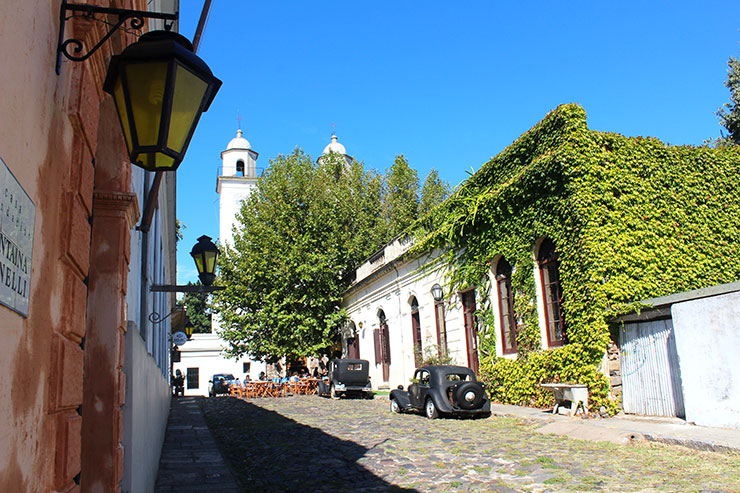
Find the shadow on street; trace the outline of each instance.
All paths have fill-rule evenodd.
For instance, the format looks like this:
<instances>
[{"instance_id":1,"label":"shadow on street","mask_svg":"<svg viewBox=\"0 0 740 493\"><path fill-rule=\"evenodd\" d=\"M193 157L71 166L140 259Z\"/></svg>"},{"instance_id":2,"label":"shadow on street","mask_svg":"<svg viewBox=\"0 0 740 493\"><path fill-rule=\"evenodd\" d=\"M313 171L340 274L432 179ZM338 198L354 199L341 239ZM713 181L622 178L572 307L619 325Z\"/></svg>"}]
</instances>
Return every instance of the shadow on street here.
<instances>
[{"instance_id":1,"label":"shadow on street","mask_svg":"<svg viewBox=\"0 0 740 493\"><path fill-rule=\"evenodd\" d=\"M224 457L244 491L253 491L257 488L268 491L415 491L394 486L375 475L356 462L371 449L350 441L340 439L315 428L300 423L240 399L224 397L202 400L202 410L208 426Z\"/></svg>"}]
</instances>

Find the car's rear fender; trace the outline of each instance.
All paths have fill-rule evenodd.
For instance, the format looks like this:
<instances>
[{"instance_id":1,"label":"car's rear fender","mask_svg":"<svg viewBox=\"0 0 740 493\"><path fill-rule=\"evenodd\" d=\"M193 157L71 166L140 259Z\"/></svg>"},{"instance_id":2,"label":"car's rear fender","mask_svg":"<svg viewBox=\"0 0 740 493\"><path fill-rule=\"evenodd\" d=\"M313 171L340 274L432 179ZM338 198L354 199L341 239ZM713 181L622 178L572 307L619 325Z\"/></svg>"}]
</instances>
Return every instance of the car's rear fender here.
<instances>
[{"instance_id":1,"label":"car's rear fender","mask_svg":"<svg viewBox=\"0 0 740 493\"><path fill-rule=\"evenodd\" d=\"M432 399L438 411L444 413L449 413L453 411L453 409L449 401L446 397L444 392L436 391L430 391L428 397Z\"/></svg>"},{"instance_id":2,"label":"car's rear fender","mask_svg":"<svg viewBox=\"0 0 740 493\"><path fill-rule=\"evenodd\" d=\"M410 401L408 392L404 390L400 390L396 389L391 391L389 397L391 399L395 399L396 401L402 409L410 409Z\"/></svg>"}]
</instances>

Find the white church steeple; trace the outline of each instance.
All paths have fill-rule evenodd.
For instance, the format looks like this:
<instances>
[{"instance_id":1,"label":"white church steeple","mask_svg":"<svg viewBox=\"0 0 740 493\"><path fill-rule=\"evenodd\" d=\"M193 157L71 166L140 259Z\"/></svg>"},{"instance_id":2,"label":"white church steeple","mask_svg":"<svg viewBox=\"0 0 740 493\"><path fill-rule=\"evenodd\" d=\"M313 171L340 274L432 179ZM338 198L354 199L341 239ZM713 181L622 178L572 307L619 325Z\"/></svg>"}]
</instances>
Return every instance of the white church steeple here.
<instances>
[{"instance_id":1,"label":"white church steeple","mask_svg":"<svg viewBox=\"0 0 740 493\"><path fill-rule=\"evenodd\" d=\"M222 166L217 181L217 192L219 196L219 236L220 242L233 244L233 237L232 228L236 220L236 215L241 206L241 202L249 196L256 185L258 179L256 162L259 154L253 150L247 139L243 137L243 133L240 128L236 133L236 137L229 142L226 149L221 152Z\"/></svg>"},{"instance_id":2,"label":"white church steeple","mask_svg":"<svg viewBox=\"0 0 740 493\"><path fill-rule=\"evenodd\" d=\"M324 149L321 156L316 160L321 164L325 156L329 155L330 153L334 153L339 155L343 157L348 167L354 159L347 154L345 147L340 143L338 141L336 134L332 132L331 141Z\"/></svg>"}]
</instances>

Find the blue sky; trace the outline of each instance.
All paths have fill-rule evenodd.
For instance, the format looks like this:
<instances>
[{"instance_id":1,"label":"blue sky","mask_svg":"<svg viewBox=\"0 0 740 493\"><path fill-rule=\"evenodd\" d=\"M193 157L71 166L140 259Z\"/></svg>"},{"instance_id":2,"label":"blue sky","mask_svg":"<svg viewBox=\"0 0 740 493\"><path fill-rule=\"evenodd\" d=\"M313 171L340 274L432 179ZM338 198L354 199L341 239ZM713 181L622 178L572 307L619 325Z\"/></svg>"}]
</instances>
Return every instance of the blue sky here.
<instances>
[{"instance_id":1,"label":"blue sky","mask_svg":"<svg viewBox=\"0 0 740 493\"><path fill-rule=\"evenodd\" d=\"M348 153L370 168L386 170L397 154L404 154L422 179L433 166L454 187L560 104L574 102L585 107L590 128L633 136L653 136L673 145L699 145L721 133L715 110L730 99L725 84L728 57L740 55L740 1L628 1L613 2L571 1L496 2L492 1L257 2L214 0L198 53L224 83L209 111L203 115L182 165L177 172L177 216L187 226L178 253L178 283L198 278L188 251L202 233L218 239L218 196L215 191L221 152L237 131L237 113L245 136L259 155L258 166L267 167L271 158L300 147L316 159L330 139L333 124ZM180 33L192 39L204 0L181 0Z\"/></svg>"}]
</instances>

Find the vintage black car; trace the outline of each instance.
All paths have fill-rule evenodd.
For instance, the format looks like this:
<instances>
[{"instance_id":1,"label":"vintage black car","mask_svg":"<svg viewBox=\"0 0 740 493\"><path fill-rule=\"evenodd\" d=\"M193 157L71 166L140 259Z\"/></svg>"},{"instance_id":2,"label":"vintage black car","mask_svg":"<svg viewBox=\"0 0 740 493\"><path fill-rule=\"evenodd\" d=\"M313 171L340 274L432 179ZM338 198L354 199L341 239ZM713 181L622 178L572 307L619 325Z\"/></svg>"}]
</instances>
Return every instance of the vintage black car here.
<instances>
[{"instance_id":1,"label":"vintage black car","mask_svg":"<svg viewBox=\"0 0 740 493\"><path fill-rule=\"evenodd\" d=\"M318 387L318 391L319 395L328 395L335 399L344 396L354 396L359 397L372 398L373 394L369 376L369 361L361 359L334 359L329 362L328 369L328 380L319 382Z\"/></svg>"},{"instance_id":2,"label":"vintage black car","mask_svg":"<svg viewBox=\"0 0 740 493\"><path fill-rule=\"evenodd\" d=\"M447 365L439 366L428 366L417 369L413 379L407 390L403 390L402 386L390 392L390 408L393 413L400 413L407 411L414 411L423 412L430 420L443 415L448 415L464 417L490 417L490 402L486 394L483 384L477 380L474 372L466 367Z\"/></svg>"}]
</instances>

